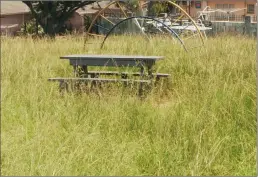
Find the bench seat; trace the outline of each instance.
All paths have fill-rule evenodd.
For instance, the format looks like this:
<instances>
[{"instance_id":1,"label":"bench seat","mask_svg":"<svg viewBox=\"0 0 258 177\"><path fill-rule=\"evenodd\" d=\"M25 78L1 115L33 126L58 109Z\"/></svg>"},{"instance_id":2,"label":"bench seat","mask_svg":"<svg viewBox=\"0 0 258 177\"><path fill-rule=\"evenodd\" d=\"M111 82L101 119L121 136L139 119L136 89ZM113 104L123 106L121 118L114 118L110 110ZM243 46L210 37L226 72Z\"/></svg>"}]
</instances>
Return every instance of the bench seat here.
<instances>
[{"instance_id":1,"label":"bench seat","mask_svg":"<svg viewBox=\"0 0 258 177\"><path fill-rule=\"evenodd\" d=\"M139 72L135 72L131 73L129 72L125 72L109 71L88 71L88 74L91 75L126 75L124 76L130 75L135 76L139 76L142 74ZM171 74L161 73L153 73L153 76L160 77L169 77L170 75Z\"/></svg>"},{"instance_id":2,"label":"bench seat","mask_svg":"<svg viewBox=\"0 0 258 177\"><path fill-rule=\"evenodd\" d=\"M85 82L89 81L104 82L124 82L131 83L135 82L140 83L151 83L151 81L149 80L140 80L124 79L115 79L99 78L62 78L58 77L60 78L49 78L48 81L52 81L67 82L86 81Z\"/></svg>"}]
</instances>

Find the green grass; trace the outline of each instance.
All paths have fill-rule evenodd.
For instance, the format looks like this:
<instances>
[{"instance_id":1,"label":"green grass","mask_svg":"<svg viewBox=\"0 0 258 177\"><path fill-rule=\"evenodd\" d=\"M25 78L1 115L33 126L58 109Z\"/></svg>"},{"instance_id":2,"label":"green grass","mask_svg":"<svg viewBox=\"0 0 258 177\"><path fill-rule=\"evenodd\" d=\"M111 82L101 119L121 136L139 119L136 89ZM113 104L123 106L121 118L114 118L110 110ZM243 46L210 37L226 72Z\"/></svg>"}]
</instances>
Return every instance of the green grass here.
<instances>
[{"instance_id":1,"label":"green grass","mask_svg":"<svg viewBox=\"0 0 258 177\"><path fill-rule=\"evenodd\" d=\"M24 39L26 38L2 38L1 45L1 163L2 175L155 175L256 175L256 89L255 40L250 38L234 36L224 36L207 39L206 48L197 48L187 53L178 45L166 39L157 38L152 39L152 43L147 43L139 38L124 37L108 39L103 50L99 50L99 44L89 44L83 51L83 38L69 36L55 41ZM160 55L165 56L165 60L158 62L156 68L160 72L171 73L171 84L165 87L160 86L141 101L135 95L124 92L122 87L114 87L102 92L101 98L96 93L84 94L65 94L62 98L58 91L58 84L46 81L49 77L66 76L72 76L72 68L67 61L58 59L60 56L79 53L104 54ZM93 43L100 41L91 39Z\"/></svg>"}]
</instances>

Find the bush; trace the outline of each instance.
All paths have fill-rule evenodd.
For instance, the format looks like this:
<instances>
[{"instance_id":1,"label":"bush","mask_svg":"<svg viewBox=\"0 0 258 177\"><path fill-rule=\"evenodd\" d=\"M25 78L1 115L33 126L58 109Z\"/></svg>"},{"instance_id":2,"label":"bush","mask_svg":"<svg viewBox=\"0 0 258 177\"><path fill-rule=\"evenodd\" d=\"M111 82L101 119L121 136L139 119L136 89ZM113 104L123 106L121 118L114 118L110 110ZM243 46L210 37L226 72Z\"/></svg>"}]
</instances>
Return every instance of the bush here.
<instances>
[{"instance_id":1,"label":"bush","mask_svg":"<svg viewBox=\"0 0 258 177\"><path fill-rule=\"evenodd\" d=\"M31 35L35 35L37 34L36 19L32 19L26 23L26 28L25 25L22 25L21 30L21 32L25 32L23 33ZM44 34L44 32L43 28L39 25L38 26L38 34L40 35Z\"/></svg>"}]
</instances>

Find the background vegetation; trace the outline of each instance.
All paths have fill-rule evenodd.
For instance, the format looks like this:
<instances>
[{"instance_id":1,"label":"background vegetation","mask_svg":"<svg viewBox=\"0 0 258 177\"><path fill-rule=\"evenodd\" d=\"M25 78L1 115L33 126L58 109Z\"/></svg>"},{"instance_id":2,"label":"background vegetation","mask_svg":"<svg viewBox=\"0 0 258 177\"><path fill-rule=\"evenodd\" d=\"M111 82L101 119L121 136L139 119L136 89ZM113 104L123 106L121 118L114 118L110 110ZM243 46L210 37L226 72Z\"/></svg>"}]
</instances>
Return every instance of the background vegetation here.
<instances>
[{"instance_id":1,"label":"background vegetation","mask_svg":"<svg viewBox=\"0 0 258 177\"><path fill-rule=\"evenodd\" d=\"M84 51L82 37L68 36L64 38L57 38L54 42L46 39L34 40L27 38L1 38L1 133L1 167L2 175L148 175L234 175L256 175L256 89L255 40L250 38L234 36L222 36L208 39L206 48L197 48L187 53L177 44L168 39L154 38L150 44L136 37L125 37L110 39L106 44L103 50L99 49L98 39L93 39ZM155 91L151 92L145 100L140 100L129 91L124 93L122 87L116 86L103 90L101 98L96 93L82 94L67 94L60 96L57 83L51 83L46 80L50 77L65 76L72 76L72 68L67 61L58 59L61 55L85 53L160 55L165 56L165 60L158 62L156 69L161 72L169 73L173 76L168 80L173 83L168 88L160 86Z\"/></svg>"}]
</instances>

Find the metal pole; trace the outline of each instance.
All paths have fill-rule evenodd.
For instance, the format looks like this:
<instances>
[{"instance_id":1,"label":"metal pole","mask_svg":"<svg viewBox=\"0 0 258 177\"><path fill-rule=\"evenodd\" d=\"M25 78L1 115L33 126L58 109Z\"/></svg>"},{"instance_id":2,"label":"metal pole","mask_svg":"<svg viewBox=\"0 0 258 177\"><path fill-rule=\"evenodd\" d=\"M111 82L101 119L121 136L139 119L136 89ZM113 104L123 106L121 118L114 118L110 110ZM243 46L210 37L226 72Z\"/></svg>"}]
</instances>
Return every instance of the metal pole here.
<instances>
[{"instance_id":1,"label":"metal pole","mask_svg":"<svg viewBox=\"0 0 258 177\"><path fill-rule=\"evenodd\" d=\"M190 17L191 15L191 9L190 11L191 5L191 0L187 3L189 3L188 6L189 12Z\"/></svg>"},{"instance_id":2,"label":"metal pole","mask_svg":"<svg viewBox=\"0 0 258 177\"><path fill-rule=\"evenodd\" d=\"M258 78L257 80L258 72L258 68L257 70L258 64L258 21L256 23L256 120L258 123L258 105L257 107L258 103L257 105L258 101L258 94L257 90L258 86ZM258 125L256 124L256 148L258 145L258 140L257 142L258 132ZM258 19L258 0L257 0L256 5L256 18ZM256 153L256 159L258 159L258 153ZM258 163L256 163L256 166L258 170Z\"/></svg>"}]
</instances>

